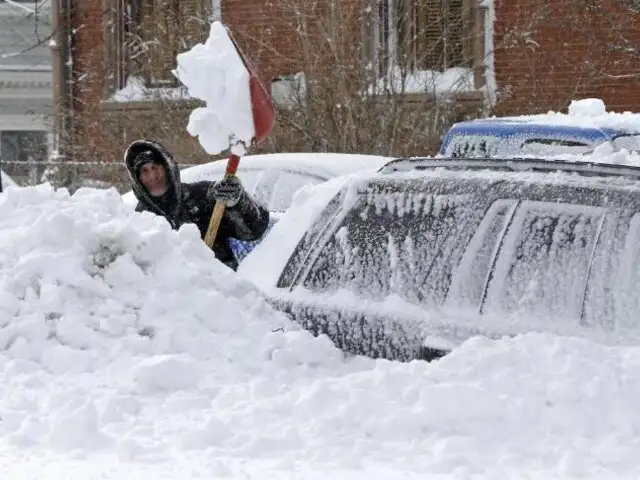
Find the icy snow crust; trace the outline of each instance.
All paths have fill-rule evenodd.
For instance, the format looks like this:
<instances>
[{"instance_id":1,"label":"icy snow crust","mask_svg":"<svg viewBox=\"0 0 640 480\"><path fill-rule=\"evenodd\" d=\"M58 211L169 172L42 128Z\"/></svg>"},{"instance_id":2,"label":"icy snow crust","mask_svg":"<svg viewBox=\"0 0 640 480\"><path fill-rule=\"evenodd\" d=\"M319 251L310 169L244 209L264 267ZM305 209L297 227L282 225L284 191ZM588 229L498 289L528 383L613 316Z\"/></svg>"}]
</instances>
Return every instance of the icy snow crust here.
<instances>
[{"instance_id":1,"label":"icy snow crust","mask_svg":"<svg viewBox=\"0 0 640 480\"><path fill-rule=\"evenodd\" d=\"M265 304L255 289L213 259L193 227L173 232L164 220L147 213L131 214L115 191L79 190L74 196L42 186L8 190L0 199L0 469L3 478L135 479L247 478L251 479L380 478L636 478L640 470L637 404L640 400L640 348L605 347L589 341L534 334L496 341L475 337L437 363L400 364L361 358L345 358L325 337L317 338L297 329ZM138 335L144 329L154 336Z\"/></svg>"}]
</instances>

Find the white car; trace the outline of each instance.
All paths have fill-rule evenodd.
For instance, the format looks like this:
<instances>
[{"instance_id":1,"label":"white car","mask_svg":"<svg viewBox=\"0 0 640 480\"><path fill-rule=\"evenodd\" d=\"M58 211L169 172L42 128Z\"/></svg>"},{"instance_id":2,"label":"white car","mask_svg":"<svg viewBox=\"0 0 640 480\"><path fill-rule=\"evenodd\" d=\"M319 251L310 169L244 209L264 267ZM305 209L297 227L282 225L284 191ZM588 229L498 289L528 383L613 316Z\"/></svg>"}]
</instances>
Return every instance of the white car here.
<instances>
[{"instance_id":1,"label":"white car","mask_svg":"<svg viewBox=\"0 0 640 480\"><path fill-rule=\"evenodd\" d=\"M324 153L283 153L279 154L270 154L250 155L241 159L237 174L246 189L272 212L285 212L290 206L295 192L302 187L319 184L337 176L368 170L375 171L388 162L391 158L370 155ZM212 162L183 169L180 173L182 182L191 183L203 180L218 181L224 176L227 160L218 160ZM137 202L132 192L128 192L122 196L124 203L135 205Z\"/></svg>"},{"instance_id":2,"label":"white car","mask_svg":"<svg viewBox=\"0 0 640 480\"><path fill-rule=\"evenodd\" d=\"M258 154L241 158L237 174L247 191L257 200L267 207L271 213L271 226L291 206L295 194L301 189L323 183L333 178L359 172L374 172L387 163L392 158L372 155L331 153L281 153L277 154ZM205 180L215 181L223 178L227 160L219 160L209 163L186 168L180 171L182 182L189 183ZM231 247L238 260L242 259L256 244L231 240ZM137 201L132 191L128 192L122 196L124 203L136 206Z\"/></svg>"}]
</instances>

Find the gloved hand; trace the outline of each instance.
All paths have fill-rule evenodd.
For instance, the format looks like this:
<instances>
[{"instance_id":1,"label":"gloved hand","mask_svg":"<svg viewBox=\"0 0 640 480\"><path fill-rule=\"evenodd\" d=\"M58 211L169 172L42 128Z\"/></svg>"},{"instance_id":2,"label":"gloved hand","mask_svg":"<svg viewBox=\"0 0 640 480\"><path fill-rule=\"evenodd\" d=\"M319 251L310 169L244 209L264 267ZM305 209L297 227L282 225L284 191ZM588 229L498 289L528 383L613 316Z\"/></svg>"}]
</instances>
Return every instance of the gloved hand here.
<instances>
[{"instance_id":1,"label":"gloved hand","mask_svg":"<svg viewBox=\"0 0 640 480\"><path fill-rule=\"evenodd\" d=\"M230 176L232 177L225 178L215 183L211 188L210 194L216 201L223 202L228 207L234 207L239 201L244 193L244 189L239 178L235 176Z\"/></svg>"}]
</instances>

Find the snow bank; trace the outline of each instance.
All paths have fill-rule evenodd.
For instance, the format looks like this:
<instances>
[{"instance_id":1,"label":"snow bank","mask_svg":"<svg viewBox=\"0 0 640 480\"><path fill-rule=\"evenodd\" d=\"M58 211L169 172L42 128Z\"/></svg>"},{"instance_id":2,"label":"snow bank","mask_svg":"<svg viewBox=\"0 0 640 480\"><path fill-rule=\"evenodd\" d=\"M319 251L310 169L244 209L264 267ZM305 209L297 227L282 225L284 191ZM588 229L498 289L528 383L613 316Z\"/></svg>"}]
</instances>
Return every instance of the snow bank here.
<instances>
[{"instance_id":1,"label":"snow bank","mask_svg":"<svg viewBox=\"0 0 640 480\"><path fill-rule=\"evenodd\" d=\"M195 45L192 49L177 56L177 67L173 72L176 76L187 88L190 96L204 101L207 106L196 108L190 115L187 131L192 135L196 136L204 149L210 154L218 154L230 148L232 152L240 156L246 154L245 145L249 146L255 134L249 85L249 73L222 23L216 21L211 24L210 35L205 43Z\"/></svg>"},{"instance_id":2,"label":"snow bank","mask_svg":"<svg viewBox=\"0 0 640 480\"><path fill-rule=\"evenodd\" d=\"M0 469L3 478L135 479L247 478L251 479L330 478L344 479L635 478L639 470L640 420L636 410L640 397L640 348L607 348L588 341L533 334L495 342L475 337L440 362L399 364L362 358L344 358L325 337L316 338L295 328L265 304L254 288L214 260L193 226L173 233L164 220L147 213L131 214L115 191L80 190L72 196L44 185L6 191L0 198Z\"/></svg>"}]
</instances>

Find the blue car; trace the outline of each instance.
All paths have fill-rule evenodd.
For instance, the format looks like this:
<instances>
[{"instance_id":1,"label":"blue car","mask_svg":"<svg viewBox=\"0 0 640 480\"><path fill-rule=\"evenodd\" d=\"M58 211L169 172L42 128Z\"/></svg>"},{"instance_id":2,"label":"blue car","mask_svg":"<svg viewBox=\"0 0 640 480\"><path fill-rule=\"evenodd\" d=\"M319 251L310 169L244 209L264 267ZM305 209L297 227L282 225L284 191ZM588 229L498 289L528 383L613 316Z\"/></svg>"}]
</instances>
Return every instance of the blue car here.
<instances>
[{"instance_id":1,"label":"blue car","mask_svg":"<svg viewBox=\"0 0 640 480\"><path fill-rule=\"evenodd\" d=\"M599 126L596 118L592 122L577 121L572 125L570 115L561 116L565 121L554 121L554 116L538 115L531 116L492 118L467 121L454 124L445 135L439 151L439 155L452 158L469 157L495 157L540 156L564 154L580 155L592 152L596 147L609 141L614 149L640 150L640 129L625 128L606 125Z\"/></svg>"}]
</instances>

